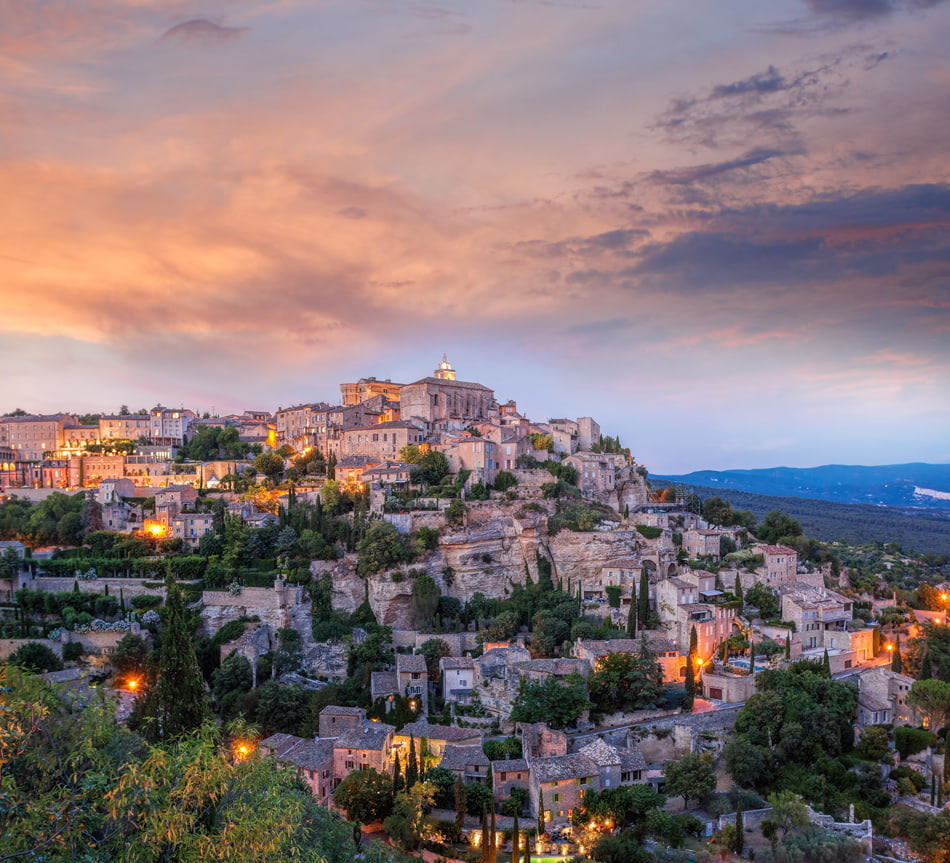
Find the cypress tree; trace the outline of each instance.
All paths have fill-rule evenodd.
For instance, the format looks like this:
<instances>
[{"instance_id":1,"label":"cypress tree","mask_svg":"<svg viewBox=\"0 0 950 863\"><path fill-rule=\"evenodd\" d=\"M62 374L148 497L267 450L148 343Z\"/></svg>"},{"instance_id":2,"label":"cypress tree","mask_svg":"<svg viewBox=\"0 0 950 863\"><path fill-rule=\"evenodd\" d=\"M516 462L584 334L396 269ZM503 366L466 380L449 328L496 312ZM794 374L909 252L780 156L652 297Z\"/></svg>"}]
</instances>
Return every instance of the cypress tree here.
<instances>
[{"instance_id":1,"label":"cypress tree","mask_svg":"<svg viewBox=\"0 0 950 863\"><path fill-rule=\"evenodd\" d=\"M460 773L457 777L454 788L455 820L456 825L460 831L463 828L467 805L467 794L465 786Z\"/></svg>"},{"instance_id":2,"label":"cypress tree","mask_svg":"<svg viewBox=\"0 0 950 863\"><path fill-rule=\"evenodd\" d=\"M496 818L494 802L492 802L490 816L490 840L489 863L496 863L497 857L497 843L496 822Z\"/></svg>"},{"instance_id":3,"label":"cypress tree","mask_svg":"<svg viewBox=\"0 0 950 863\"><path fill-rule=\"evenodd\" d=\"M741 807L737 807L735 824L736 828L735 843L734 849L736 854L742 854L744 847L744 836L743 813Z\"/></svg>"},{"instance_id":4,"label":"cypress tree","mask_svg":"<svg viewBox=\"0 0 950 863\"><path fill-rule=\"evenodd\" d=\"M143 705L143 730L147 738L153 742L170 740L197 729L210 717L202 676L192 641L181 590L169 575L166 579L166 599L162 623L157 665L157 677L148 688Z\"/></svg>"},{"instance_id":5,"label":"cypress tree","mask_svg":"<svg viewBox=\"0 0 950 863\"><path fill-rule=\"evenodd\" d=\"M515 863L519 860L520 854L519 818L517 810L514 813L512 831L512 843L511 860Z\"/></svg>"},{"instance_id":6,"label":"cypress tree","mask_svg":"<svg viewBox=\"0 0 950 863\"><path fill-rule=\"evenodd\" d=\"M791 660L791 649L790 632L786 637L785 656L786 660Z\"/></svg>"},{"instance_id":7,"label":"cypress tree","mask_svg":"<svg viewBox=\"0 0 950 863\"><path fill-rule=\"evenodd\" d=\"M488 834L488 824L487 805L482 808L481 825L481 833L482 837L481 844L481 857L482 863L488 863L489 853L489 844L490 840Z\"/></svg>"},{"instance_id":8,"label":"cypress tree","mask_svg":"<svg viewBox=\"0 0 950 863\"><path fill-rule=\"evenodd\" d=\"M648 628L650 607L649 606L649 575L645 564L641 569L640 582L638 596L638 625L640 630Z\"/></svg>"},{"instance_id":9,"label":"cypress tree","mask_svg":"<svg viewBox=\"0 0 950 863\"><path fill-rule=\"evenodd\" d=\"M743 599L743 593L742 589L741 582L738 569L735 576L734 594L741 603Z\"/></svg>"},{"instance_id":10,"label":"cypress tree","mask_svg":"<svg viewBox=\"0 0 950 863\"><path fill-rule=\"evenodd\" d=\"M697 651L698 647L698 636L697 631L695 625L692 625L690 632L689 649L689 653L694 654L694 656Z\"/></svg>"},{"instance_id":11,"label":"cypress tree","mask_svg":"<svg viewBox=\"0 0 950 863\"><path fill-rule=\"evenodd\" d=\"M634 592L631 597L630 606L628 613L627 624L627 635L631 638L635 638L637 631L637 600L636 595Z\"/></svg>"},{"instance_id":12,"label":"cypress tree","mask_svg":"<svg viewBox=\"0 0 950 863\"><path fill-rule=\"evenodd\" d=\"M394 793L398 793L404 788L404 779L403 779L401 763L398 752L395 757L393 780L393 789Z\"/></svg>"},{"instance_id":13,"label":"cypress tree","mask_svg":"<svg viewBox=\"0 0 950 863\"><path fill-rule=\"evenodd\" d=\"M686 660L686 667L685 686L686 696L682 704L683 711L692 712L695 696L696 688L694 666L694 656L692 652L688 652Z\"/></svg>"},{"instance_id":14,"label":"cypress tree","mask_svg":"<svg viewBox=\"0 0 950 863\"><path fill-rule=\"evenodd\" d=\"M749 670L750 674L754 674L755 668L755 663L754 642L750 646L750 661Z\"/></svg>"},{"instance_id":15,"label":"cypress tree","mask_svg":"<svg viewBox=\"0 0 950 863\"><path fill-rule=\"evenodd\" d=\"M539 786L539 792L538 813L537 817L538 821L537 828L538 826L538 834L539 839L545 832L544 821L544 807L543 790L542 791Z\"/></svg>"},{"instance_id":16,"label":"cypress tree","mask_svg":"<svg viewBox=\"0 0 950 863\"><path fill-rule=\"evenodd\" d=\"M823 657L822 662L823 668L829 677L831 676L831 671L830 658L826 647L823 653Z\"/></svg>"},{"instance_id":17,"label":"cypress tree","mask_svg":"<svg viewBox=\"0 0 950 863\"><path fill-rule=\"evenodd\" d=\"M413 735L410 735L408 758L406 772L406 790L411 789L417 782L419 778L419 774L418 765L415 748L415 743Z\"/></svg>"},{"instance_id":18,"label":"cypress tree","mask_svg":"<svg viewBox=\"0 0 950 863\"><path fill-rule=\"evenodd\" d=\"M900 673L902 672L903 665L902 660L899 635L897 635L895 641L895 648L893 653L891 669L895 672Z\"/></svg>"},{"instance_id":19,"label":"cypress tree","mask_svg":"<svg viewBox=\"0 0 950 863\"><path fill-rule=\"evenodd\" d=\"M929 650L926 650L922 661L920 679L929 679L933 678L932 662L929 654ZM950 761L949 757L946 761Z\"/></svg>"}]
</instances>

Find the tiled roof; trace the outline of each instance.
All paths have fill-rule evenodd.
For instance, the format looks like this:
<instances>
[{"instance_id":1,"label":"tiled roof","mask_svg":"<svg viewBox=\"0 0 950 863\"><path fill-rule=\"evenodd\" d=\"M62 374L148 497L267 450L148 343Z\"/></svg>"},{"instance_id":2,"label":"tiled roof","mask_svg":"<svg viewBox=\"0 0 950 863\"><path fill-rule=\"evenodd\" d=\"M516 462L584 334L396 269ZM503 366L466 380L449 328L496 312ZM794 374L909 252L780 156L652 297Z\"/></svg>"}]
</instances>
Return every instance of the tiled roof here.
<instances>
[{"instance_id":1,"label":"tiled roof","mask_svg":"<svg viewBox=\"0 0 950 863\"><path fill-rule=\"evenodd\" d=\"M277 757L281 757L285 753L305 739L290 734L280 733L275 733L260 742L259 747L273 752Z\"/></svg>"},{"instance_id":2,"label":"tiled roof","mask_svg":"<svg viewBox=\"0 0 950 863\"><path fill-rule=\"evenodd\" d=\"M644 757L638 747L631 750L619 750L622 771L635 770L645 770L647 766Z\"/></svg>"},{"instance_id":3,"label":"tiled roof","mask_svg":"<svg viewBox=\"0 0 950 863\"><path fill-rule=\"evenodd\" d=\"M440 666L444 671L453 670L473 670L475 666L475 661L470 657L442 657L440 660Z\"/></svg>"},{"instance_id":4,"label":"tiled roof","mask_svg":"<svg viewBox=\"0 0 950 863\"><path fill-rule=\"evenodd\" d=\"M446 745L440 766L450 770L464 770L468 765L489 766L490 762L480 745L451 745Z\"/></svg>"},{"instance_id":5,"label":"tiled roof","mask_svg":"<svg viewBox=\"0 0 950 863\"><path fill-rule=\"evenodd\" d=\"M334 749L382 750L387 744L389 739L389 735L395 731L395 727L387 724L367 721L359 728L346 730L333 740Z\"/></svg>"},{"instance_id":6,"label":"tiled roof","mask_svg":"<svg viewBox=\"0 0 950 863\"><path fill-rule=\"evenodd\" d=\"M394 694L398 692L396 673L389 671L371 672L371 682L370 689L372 698Z\"/></svg>"},{"instance_id":7,"label":"tiled roof","mask_svg":"<svg viewBox=\"0 0 950 863\"><path fill-rule=\"evenodd\" d=\"M537 758L532 761L531 766L539 782L550 782L588 776L598 775L599 771L597 764L589 758L580 753L566 755Z\"/></svg>"},{"instance_id":8,"label":"tiled roof","mask_svg":"<svg viewBox=\"0 0 950 863\"><path fill-rule=\"evenodd\" d=\"M619 750L616 747L612 746L601 739L596 739L579 750L579 753L585 756L600 766L620 765L620 760Z\"/></svg>"},{"instance_id":9,"label":"tiled roof","mask_svg":"<svg viewBox=\"0 0 950 863\"><path fill-rule=\"evenodd\" d=\"M421 673L427 671L425 657L420 654L396 654L396 662L397 672L417 672Z\"/></svg>"},{"instance_id":10,"label":"tiled roof","mask_svg":"<svg viewBox=\"0 0 950 863\"><path fill-rule=\"evenodd\" d=\"M492 769L494 773L528 771L528 765L527 760L523 759L515 759L499 760L492 762Z\"/></svg>"},{"instance_id":11,"label":"tiled roof","mask_svg":"<svg viewBox=\"0 0 950 863\"><path fill-rule=\"evenodd\" d=\"M292 763L302 769L315 771L323 768L332 762L335 740L330 738L303 740L299 743L279 756L280 760Z\"/></svg>"},{"instance_id":12,"label":"tiled roof","mask_svg":"<svg viewBox=\"0 0 950 863\"><path fill-rule=\"evenodd\" d=\"M458 743L464 741L482 738L482 731L478 729L465 729L454 726L433 725L421 720L406 725L399 731L399 736L404 737L414 736L417 740L423 737L432 740L441 740Z\"/></svg>"},{"instance_id":13,"label":"tiled roof","mask_svg":"<svg viewBox=\"0 0 950 863\"><path fill-rule=\"evenodd\" d=\"M363 708L343 706L328 705L321 710L319 715L322 716L326 714L352 716L362 717L365 714Z\"/></svg>"}]
</instances>

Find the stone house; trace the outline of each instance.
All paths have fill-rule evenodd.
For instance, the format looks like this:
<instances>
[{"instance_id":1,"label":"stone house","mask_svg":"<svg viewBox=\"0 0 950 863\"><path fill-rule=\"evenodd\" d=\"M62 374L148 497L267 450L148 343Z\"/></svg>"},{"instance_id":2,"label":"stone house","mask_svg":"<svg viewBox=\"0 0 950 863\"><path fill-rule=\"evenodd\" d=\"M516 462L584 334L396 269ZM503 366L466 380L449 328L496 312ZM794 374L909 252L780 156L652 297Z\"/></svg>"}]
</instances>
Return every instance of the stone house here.
<instances>
[{"instance_id":1,"label":"stone house","mask_svg":"<svg viewBox=\"0 0 950 863\"><path fill-rule=\"evenodd\" d=\"M769 586L776 587L796 580L798 564L798 556L795 550L785 546L760 544L754 544L751 550L756 554L762 554L764 561L761 568L764 572L765 580Z\"/></svg>"},{"instance_id":2,"label":"stone house","mask_svg":"<svg viewBox=\"0 0 950 863\"><path fill-rule=\"evenodd\" d=\"M366 714L364 709L355 707L328 705L319 712L319 737L324 738L336 737L345 731L350 731L360 728L366 720Z\"/></svg>"},{"instance_id":3,"label":"stone house","mask_svg":"<svg viewBox=\"0 0 950 863\"><path fill-rule=\"evenodd\" d=\"M379 462L397 459L401 450L408 445L418 445L425 440L425 430L412 422L401 421L385 422L366 427L358 427L343 431L341 437L341 450L344 457L357 455L368 456Z\"/></svg>"},{"instance_id":4,"label":"stone house","mask_svg":"<svg viewBox=\"0 0 950 863\"><path fill-rule=\"evenodd\" d=\"M916 724L918 719L913 708L906 704L906 695L914 682L913 678L883 666L874 666L861 669L843 680L855 682L858 688L857 724L861 727L881 724L894 726Z\"/></svg>"},{"instance_id":5,"label":"stone house","mask_svg":"<svg viewBox=\"0 0 950 863\"><path fill-rule=\"evenodd\" d=\"M364 720L358 727L345 730L333 740L333 768L334 788L354 770L372 768L384 773L392 773L393 763L392 752L395 727L387 724Z\"/></svg>"},{"instance_id":6,"label":"stone house","mask_svg":"<svg viewBox=\"0 0 950 863\"><path fill-rule=\"evenodd\" d=\"M528 790L529 770L528 763L525 758L493 761L491 765L492 771L492 784L496 801L502 801L510 798L512 789L516 787Z\"/></svg>"},{"instance_id":7,"label":"stone house","mask_svg":"<svg viewBox=\"0 0 950 863\"><path fill-rule=\"evenodd\" d=\"M409 738L414 738L418 747L424 738L429 756L436 760L442 758L448 746L469 747L481 747L483 739L483 730L431 724L423 720L418 720L404 726L394 737L394 745L408 753Z\"/></svg>"},{"instance_id":8,"label":"stone house","mask_svg":"<svg viewBox=\"0 0 950 863\"><path fill-rule=\"evenodd\" d=\"M783 620L795 623L796 630L801 636L804 649L821 648L842 648L847 640L848 624L853 618L852 600L827 589L810 587L800 588L795 585L788 585L789 589L782 593L781 610Z\"/></svg>"},{"instance_id":9,"label":"stone house","mask_svg":"<svg viewBox=\"0 0 950 863\"><path fill-rule=\"evenodd\" d=\"M721 534L718 530L702 529L686 530L683 534L682 549L693 559L709 556L716 560L720 558L720 546Z\"/></svg>"},{"instance_id":10,"label":"stone house","mask_svg":"<svg viewBox=\"0 0 950 863\"><path fill-rule=\"evenodd\" d=\"M334 741L327 739L306 739L284 734L275 734L259 743L261 751L274 757L278 762L296 769L318 803L328 807L332 804L332 792L338 783L334 778Z\"/></svg>"},{"instance_id":11,"label":"stone house","mask_svg":"<svg viewBox=\"0 0 950 863\"><path fill-rule=\"evenodd\" d=\"M529 798L531 811L536 815L540 814L545 824L557 825L569 823L574 809L580 807L586 790L599 790L600 767L595 761L580 753L529 759Z\"/></svg>"},{"instance_id":12,"label":"stone house","mask_svg":"<svg viewBox=\"0 0 950 863\"><path fill-rule=\"evenodd\" d=\"M396 654L396 682L400 693L405 695L411 699L420 699L423 716L428 713L428 674L425 659L421 654Z\"/></svg>"},{"instance_id":13,"label":"stone house","mask_svg":"<svg viewBox=\"0 0 950 863\"><path fill-rule=\"evenodd\" d=\"M477 782L485 784L491 780L491 763L485 754L481 745L467 745L447 744L444 749L439 766L447 769L466 783Z\"/></svg>"},{"instance_id":14,"label":"stone house","mask_svg":"<svg viewBox=\"0 0 950 863\"><path fill-rule=\"evenodd\" d=\"M584 495L588 497L599 497L612 494L615 488L618 471L627 466L626 457L620 454L609 454L585 452L578 452L563 459L563 462L575 467L578 473L578 485Z\"/></svg>"},{"instance_id":15,"label":"stone house","mask_svg":"<svg viewBox=\"0 0 950 863\"><path fill-rule=\"evenodd\" d=\"M470 657L459 657L452 656L440 658L439 665L442 688L442 697L447 703L452 702L465 705L469 703L475 683L475 661Z\"/></svg>"},{"instance_id":16,"label":"stone house","mask_svg":"<svg viewBox=\"0 0 950 863\"><path fill-rule=\"evenodd\" d=\"M356 481L361 483L364 472L380 465L380 460L366 455L351 455L340 458L334 469L334 479L338 482Z\"/></svg>"},{"instance_id":17,"label":"stone house","mask_svg":"<svg viewBox=\"0 0 950 863\"><path fill-rule=\"evenodd\" d=\"M592 669L596 671L599 660L611 653L638 653L642 642L638 639L617 639L605 641L577 639L572 646L572 656L590 663ZM684 658L671 640L663 635L648 634L646 635L648 648L653 653L663 669L664 683L680 682L685 676Z\"/></svg>"},{"instance_id":18,"label":"stone house","mask_svg":"<svg viewBox=\"0 0 950 863\"><path fill-rule=\"evenodd\" d=\"M202 537L213 531L213 515L209 513L181 513L171 518L170 529L172 536L183 540L190 547L196 550Z\"/></svg>"},{"instance_id":19,"label":"stone house","mask_svg":"<svg viewBox=\"0 0 950 863\"><path fill-rule=\"evenodd\" d=\"M646 776L647 764L638 747L623 750L611 745L599 738L579 749L579 753L597 764L599 769L599 790L623 785L646 784Z\"/></svg>"}]
</instances>

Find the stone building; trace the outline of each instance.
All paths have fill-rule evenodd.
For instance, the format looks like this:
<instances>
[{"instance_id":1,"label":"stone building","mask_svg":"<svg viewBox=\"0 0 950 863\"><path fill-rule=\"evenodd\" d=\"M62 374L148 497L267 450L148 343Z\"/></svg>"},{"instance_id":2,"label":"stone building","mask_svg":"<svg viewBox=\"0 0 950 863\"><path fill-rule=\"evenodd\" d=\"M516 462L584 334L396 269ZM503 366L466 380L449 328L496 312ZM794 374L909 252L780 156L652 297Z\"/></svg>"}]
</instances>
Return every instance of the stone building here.
<instances>
[{"instance_id":1,"label":"stone building","mask_svg":"<svg viewBox=\"0 0 950 863\"><path fill-rule=\"evenodd\" d=\"M420 419L429 423L454 420L460 423L498 418L498 406L492 390L481 384L457 380L455 371L444 357L433 375L403 386L400 392L400 406L401 416L406 419Z\"/></svg>"},{"instance_id":2,"label":"stone building","mask_svg":"<svg viewBox=\"0 0 950 863\"><path fill-rule=\"evenodd\" d=\"M798 556L796 551L785 546L775 545L755 544L751 550L756 554L762 554L764 561L763 566L766 583L773 588L786 583L795 581L797 576Z\"/></svg>"}]
</instances>

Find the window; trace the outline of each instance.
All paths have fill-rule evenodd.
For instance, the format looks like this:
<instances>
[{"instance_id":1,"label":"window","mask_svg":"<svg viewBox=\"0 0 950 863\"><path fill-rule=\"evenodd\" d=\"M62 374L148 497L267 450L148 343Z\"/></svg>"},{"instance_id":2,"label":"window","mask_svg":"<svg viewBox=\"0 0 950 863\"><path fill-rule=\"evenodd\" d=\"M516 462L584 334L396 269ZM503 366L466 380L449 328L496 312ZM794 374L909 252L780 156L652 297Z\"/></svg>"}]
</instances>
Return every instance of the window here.
<instances>
[{"instance_id":1,"label":"window","mask_svg":"<svg viewBox=\"0 0 950 863\"><path fill-rule=\"evenodd\" d=\"M589 782L589 777L580 777L578 781L579 785L587 785Z\"/></svg>"},{"instance_id":2,"label":"window","mask_svg":"<svg viewBox=\"0 0 950 863\"><path fill-rule=\"evenodd\" d=\"M353 761L346 761L345 764L345 768L348 770L353 770L355 765Z\"/></svg>"},{"instance_id":3,"label":"window","mask_svg":"<svg viewBox=\"0 0 950 863\"><path fill-rule=\"evenodd\" d=\"M553 802L560 802L560 794L554 794L553 797Z\"/></svg>"}]
</instances>

